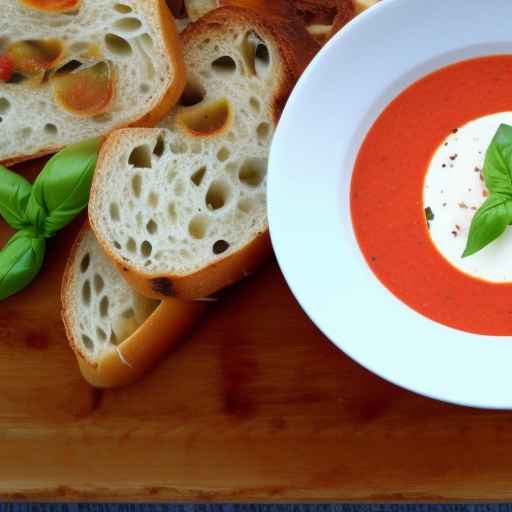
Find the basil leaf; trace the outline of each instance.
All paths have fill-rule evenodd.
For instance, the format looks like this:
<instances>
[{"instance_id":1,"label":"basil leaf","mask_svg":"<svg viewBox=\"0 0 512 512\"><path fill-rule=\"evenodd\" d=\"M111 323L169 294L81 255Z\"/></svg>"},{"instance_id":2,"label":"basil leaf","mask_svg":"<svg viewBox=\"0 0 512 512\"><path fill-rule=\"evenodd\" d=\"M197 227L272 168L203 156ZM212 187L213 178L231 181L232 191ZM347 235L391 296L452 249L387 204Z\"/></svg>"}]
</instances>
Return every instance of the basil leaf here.
<instances>
[{"instance_id":1,"label":"basil leaf","mask_svg":"<svg viewBox=\"0 0 512 512\"><path fill-rule=\"evenodd\" d=\"M27 213L32 223L39 228L46 238L52 236L59 230L71 222L77 214L87 206L93 176L96 165L98 152L101 142L100 138L95 138L67 147L52 157L47 163L33 185Z\"/></svg>"},{"instance_id":2,"label":"basil leaf","mask_svg":"<svg viewBox=\"0 0 512 512\"><path fill-rule=\"evenodd\" d=\"M43 232L44 222L47 216L47 212L43 206L39 204L31 192L27 205L26 210L26 215L30 224L31 225L37 228L38 232Z\"/></svg>"},{"instance_id":3,"label":"basil leaf","mask_svg":"<svg viewBox=\"0 0 512 512\"><path fill-rule=\"evenodd\" d=\"M512 197L506 195L494 194L489 197L477 211L474 216L471 223L466 247L462 256L463 258L474 254L498 238L505 230L512 220Z\"/></svg>"},{"instance_id":4,"label":"basil leaf","mask_svg":"<svg viewBox=\"0 0 512 512\"><path fill-rule=\"evenodd\" d=\"M13 228L17 230L21 229L29 224L25 211L31 190L31 184L23 177L0 165L0 216Z\"/></svg>"},{"instance_id":5,"label":"basil leaf","mask_svg":"<svg viewBox=\"0 0 512 512\"><path fill-rule=\"evenodd\" d=\"M506 194L512 195L512 126L501 124L491 142L487 150L484 163L484 174L485 184L491 193Z\"/></svg>"},{"instance_id":6,"label":"basil leaf","mask_svg":"<svg viewBox=\"0 0 512 512\"><path fill-rule=\"evenodd\" d=\"M18 232L12 237L4 248L0 252L0 301L20 291L28 285L37 275L42 267L45 251L45 242L44 238L38 237L33 228L29 228Z\"/></svg>"}]
</instances>

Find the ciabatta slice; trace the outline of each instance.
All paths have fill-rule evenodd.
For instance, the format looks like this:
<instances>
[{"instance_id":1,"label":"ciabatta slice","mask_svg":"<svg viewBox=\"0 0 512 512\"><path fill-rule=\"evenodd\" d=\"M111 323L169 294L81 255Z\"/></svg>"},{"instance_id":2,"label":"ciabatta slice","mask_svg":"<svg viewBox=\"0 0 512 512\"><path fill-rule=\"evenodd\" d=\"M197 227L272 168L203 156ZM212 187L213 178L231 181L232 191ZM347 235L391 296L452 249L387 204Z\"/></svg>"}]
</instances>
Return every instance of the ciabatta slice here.
<instances>
[{"instance_id":1,"label":"ciabatta slice","mask_svg":"<svg viewBox=\"0 0 512 512\"><path fill-rule=\"evenodd\" d=\"M3 0L0 9L0 59L9 55L13 44L30 41L42 42L50 39L62 43L63 52L57 64L40 77L15 81L0 81L0 161L10 163L53 152L66 145L96 136L105 135L117 128L131 125L152 126L175 104L183 89L185 77L181 46L172 16L164 0L81 0L78 11L70 13L45 13L27 7L17 0ZM65 109L55 96L53 79L59 70L71 74L91 66L98 62L108 63L113 77L113 97L106 107L106 111L92 117L85 117ZM79 70L71 70L80 64Z\"/></svg>"},{"instance_id":2,"label":"ciabatta slice","mask_svg":"<svg viewBox=\"0 0 512 512\"><path fill-rule=\"evenodd\" d=\"M184 0L186 12L191 20L196 20L210 11L218 7L228 5L236 5L247 8L251 8L263 15L268 16L281 15L283 23L287 23L294 16L299 17L310 34L321 44L325 44L330 37L339 30L356 15L375 4L379 0Z\"/></svg>"},{"instance_id":3,"label":"ciabatta slice","mask_svg":"<svg viewBox=\"0 0 512 512\"><path fill-rule=\"evenodd\" d=\"M195 21L206 14L210 11L220 6L220 0L185 0L185 6L188 17L191 21Z\"/></svg>"},{"instance_id":4,"label":"ciabatta slice","mask_svg":"<svg viewBox=\"0 0 512 512\"><path fill-rule=\"evenodd\" d=\"M185 299L203 298L251 273L270 253L266 208L266 175L268 154L274 128L291 89L303 69L318 49L318 45L300 25L277 26L252 11L231 7L225 7L213 11L188 27L183 35L188 76L188 84L179 108L160 124L160 129L126 129L113 133L102 148L91 194L89 217L99 242L124 271L123 275L141 294L151 297L173 296Z\"/></svg>"},{"instance_id":5,"label":"ciabatta slice","mask_svg":"<svg viewBox=\"0 0 512 512\"><path fill-rule=\"evenodd\" d=\"M287 22L291 21L290 16L295 16L293 0L184 0L185 11L188 17L191 21L195 21L209 12L219 7L230 6L237 6L242 8L255 10L259 15L267 17L269 16L282 15L285 19L282 21Z\"/></svg>"},{"instance_id":6,"label":"ciabatta slice","mask_svg":"<svg viewBox=\"0 0 512 512\"><path fill-rule=\"evenodd\" d=\"M105 256L92 231L86 225L79 235L72 249L64 275L62 287L62 316L70 344L76 356L83 375L95 387L117 387L133 382L159 361L164 354L187 332L204 310L204 304L181 302L173 299L163 302L144 298L130 288L109 258Z\"/></svg>"}]
</instances>

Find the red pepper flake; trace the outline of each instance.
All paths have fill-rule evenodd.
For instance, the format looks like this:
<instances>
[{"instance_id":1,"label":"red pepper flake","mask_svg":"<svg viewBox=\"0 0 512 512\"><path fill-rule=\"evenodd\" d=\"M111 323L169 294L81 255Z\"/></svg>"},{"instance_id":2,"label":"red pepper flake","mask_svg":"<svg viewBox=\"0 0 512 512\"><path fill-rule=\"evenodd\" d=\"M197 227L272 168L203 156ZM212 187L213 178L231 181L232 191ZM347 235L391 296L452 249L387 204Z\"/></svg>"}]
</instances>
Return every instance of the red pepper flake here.
<instances>
[{"instance_id":1,"label":"red pepper flake","mask_svg":"<svg viewBox=\"0 0 512 512\"><path fill-rule=\"evenodd\" d=\"M374 256L371 256L371 261L374 262L378 259Z\"/></svg>"},{"instance_id":2,"label":"red pepper flake","mask_svg":"<svg viewBox=\"0 0 512 512\"><path fill-rule=\"evenodd\" d=\"M458 157L458 154L454 154L450 156L449 155L449 159L453 161Z\"/></svg>"},{"instance_id":3,"label":"red pepper flake","mask_svg":"<svg viewBox=\"0 0 512 512\"><path fill-rule=\"evenodd\" d=\"M483 197L487 197L489 196L489 192L488 191L484 189L482 192Z\"/></svg>"},{"instance_id":4,"label":"red pepper flake","mask_svg":"<svg viewBox=\"0 0 512 512\"><path fill-rule=\"evenodd\" d=\"M466 203L465 205L465 203L461 201L462 202L458 203L459 208L463 209L467 209L468 207Z\"/></svg>"},{"instance_id":5,"label":"red pepper flake","mask_svg":"<svg viewBox=\"0 0 512 512\"><path fill-rule=\"evenodd\" d=\"M0 81L7 81L11 79L13 74L14 68L13 63L11 59L8 55L0 55Z\"/></svg>"},{"instance_id":6,"label":"red pepper flake","mask_svg":"<svg viewBox=\"0 0 512 512\"><path fill-rule=\"evenodd\" d=\"M482 169L477 166L475 166L474 171L474 172L478 172L481 173L482 171Z\"/></svg>"},{"instance_id":7,"label":"red pepper flake","mask_svg":"<svg viewBox=\"0 0 512 512\"><path fill-rule=\"evenodd\" d=\"M458 132L458 128L454 128L452 131L453 135L454 134Z\"/></svg>"},{"instance_id":8,"label":"red pepper flake","mask_svg":"<svg viewBox=\"0 0 512 512\"><path fill-rule=\"evenodd\" d=\"M461 229L459 225L456 224L455 227L457 231L461 231L459 230Z\"/></svg>"}]
</instances>

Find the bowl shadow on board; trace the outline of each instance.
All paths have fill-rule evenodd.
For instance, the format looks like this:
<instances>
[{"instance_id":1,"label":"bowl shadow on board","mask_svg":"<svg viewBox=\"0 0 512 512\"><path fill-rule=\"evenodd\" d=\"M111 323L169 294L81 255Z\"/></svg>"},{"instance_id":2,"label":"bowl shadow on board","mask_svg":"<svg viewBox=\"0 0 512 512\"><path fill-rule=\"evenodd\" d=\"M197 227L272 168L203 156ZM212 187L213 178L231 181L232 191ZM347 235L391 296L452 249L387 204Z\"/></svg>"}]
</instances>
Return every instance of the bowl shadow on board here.
<instances>
[{"instance_id":1,"label":"bowl shadow on board","mask_svg":"<svg viewBox=\"0 0 512 512\"><path fill-rule=\"evenodd\" d=\"M184 339L156 368L137 384L118 390L107 391L102 399L105 413L111 408L128 417L136 411L138 416L186 418L193 423L198 418L215 417L234 424L264 424L275 430L287 429L306 421L311 430L336 429L341 425L351 425L355 428L372 424L407 421L410 428L418 427L427 419L456 416L463 418L492 414L478 409L464 408L430 399L403 389L369 372L344 354L325 338L304 313L289 290L275 261L271 261L251 277L225 291L221 300L213 305L191 334ZM153 397L150 401L142 399L149 394Z\"/></svg>"}]
</instances>

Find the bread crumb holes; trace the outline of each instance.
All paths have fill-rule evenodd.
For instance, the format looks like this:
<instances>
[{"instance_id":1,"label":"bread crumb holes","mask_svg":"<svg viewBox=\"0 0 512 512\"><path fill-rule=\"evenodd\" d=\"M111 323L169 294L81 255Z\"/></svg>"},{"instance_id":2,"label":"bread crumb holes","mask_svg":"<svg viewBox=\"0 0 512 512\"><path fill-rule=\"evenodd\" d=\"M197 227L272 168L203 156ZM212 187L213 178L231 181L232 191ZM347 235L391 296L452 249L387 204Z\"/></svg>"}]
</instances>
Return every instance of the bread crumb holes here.
<instances>
[{"instance_id":1,"label":"bread crumb holes","mask_svg":"<svg viewBox=\"0 0 512 512\"><path fill-rule=\"evenodd\" d=\"M199 186L201 185L207 169L205 165L194 172L191 177L191 181L192 181L194 185Z\"/></svg>"},{"instance_id":2,"label":"bread crumb holes","mask_svg":"<svg viewBox=\"0 0 512 512\"><path fill-rule=\"evenodd\" d=\"M83 285L82 290L82 303L87 306L90 304L91 300L91 288L90 281L86 280Z\"/></svg>"},{"instance_id":3,"label":"bread crumb holes","mask_svg":"<svg viewBox=\"0 0 512 512\"><path fill-rule=\"evenodd\" d=\"M192 218L189 224L189 232L191 236L195 239L199 240L204 238L206 234L208 226L208 216L199 214Z\"/></svg>"},{"instance_id":4,"label":"bread crumb holes","mask_svg":"<svg viewBox=\"0 0 512 512\"><path fill-rule=\"evenodd\" d=\"M127 242L126 245L126 249L131 253L135 253L136 251L136 241L132 238L130 237Z\"/></svg>"},{"instance_id":5,"label":"bread crumb holes","mask_svg":"<svg viewBox=\"0 0 512 512\"><path fill-rule=\"evenodd\" d=\"M206 94L204 88L200 85L196 83L192 82L187 82L183 93L179 101L180 105L187 107L193 106L199 104L204 98Z\"/></svg>"},{"instance_id":6,"label":"bread crumb holes","mask_svg":"<svg viewBox=\"0 0 512 512\"><path fill-rule=\"evenodd\" d=\"M128 35L138 31L142 26L142 22L138 18L132 17L127 17L119 20L114 23L115 30L119 33Z\"/></svg>"},{"instance_id":7,"label":"bread crumb holes","mask_svg":"<svg viewBox=\"0 0 512 512\"><path fill-rule=\"evenodd\" d=\"M145 240L141 245L141 253L144 258L147 258L151 256L153 248L151 243L149 241Z\"/></svg>"},{"instance_id":8,"label":"bread crumb holes","mask_svg":"<svg viewBox=\"0 0 512 512\"><path fill-rule=\"evenodd\" d=\"M153 234L152 235L157 233L158 227L157 223L152 219L146 224L146 229L149 234Z\"/></svg>"},{"instance_id":9,"label":"bread crumb holes","mask_svg":"<svg viewBox=\"0 0 512 512\"><path fill-rule=\"evenodd\" d=\"M135 197L139 198L141 194L142 184L142 178L140 174L136 174L132 177L131 181L131 185L132 191Z\"/></svg>"},{"instance_id":10,"label":"bread crumb holes","mask_svg":"<svg viewBox=\"0 0 512 512\"><path fill-rule=\"evenodd\" d=\"M117 3L113 5L113 9L117 12L123 14L127 14L131 12L132 12L132 8L129 6L125 4L119 3Z\"/></svg>"},{"instance_id":11,"label":"bread crumb holes","mask_svg":"<svg viewBox=\"0 0 512 512\"><path fill-rule=\"evenodd\" d=\"M164 139L162 135L161 134L158 138L156 143L153 149L153 153L157 158L161 158L164 152L165 148L165 143Z\"/></svg>"},{"instance_id":12,"label":"bread crumb holes","mask_svg":"<svg viewBox=\"0 0 512 512\"><path fill-rule=\"evenodd\" d=\"M229 158L230 154L230 152L228 148L224 147L221 147L217 154L217 158L220 162L224 162L225 161Z\"/></svg>"},{"instance_id":13,"label":"bread crumb holes","mask_svg":"<svg viewBox=\"0 0 512 512\"><path fill-rule=\"evenodd\" d=\"M104 287L104 281L102 277L98 274L95 274L94 277L94 289L96 294L100 294Z\"/></svg>"},{"instance_id":14,"label":"bread crumb holes","mask_svg":"<svg viewBox=\"0 0 512 512\"><path fill-rule=\"evenodd\" d=\"M109 209L109 214L112 221L117 222L120 220L120 212L119 207L117 203L111 203Z\"/></svg>"},{"instance_id":15,"label":"bread crumb holes","mask_svg":"<svg viewBox=\"0 0 512 512\"><path fill-rule=\"evenodd\" d=\"M94 349L94 343L90 337L84 334L82 336L82 342L85 348L90 352L92 352Z\"/></svg>"},{"instance_id":16,"label":"bread crumb holes","mask_svg":"<svg viewBox=\"0 0 512 512\"><path fill-rule=\"evenodd\" d=\"M10 109L11 108L11 104L9 100L7 98L1 97L0 100L0 114L3 115L7 113Z\"/></svg>"},{"instance_id":17,"label":"bread crumb holes","mask_svg":"<svg viewBox=\"0 0 512 512\"><path fill-rule=\"evenodd\" d=\"M142 168L151 168L151 151L147 145L142 145L136 147L131 151L128 162L135 167Z\"/></svg>"},{"instance_id":18,"label":"bread crumb holes","mask_svg":"<svg viewBox=\"0 0 512 512\"><path fill-rule=\"evenodd\" d=\"M109 310L110 305L108 297L106 297L106 296L102 298L100 302L99 307L100 317L104 318L108 316Z\"/></svg>"},{"instance_id":19,"label":"bread crumb holes","mask_svg":"<svg viewBox=\"0 0 512 512\"><path fill-rule=\"evenodd\" d=\"M85 254L81 261L80 266L80 271L83 273L85 273L88 269L90 265L90 254L88 253L86 254Z\"/></svg>"},{"instance_id":20,"label":"bread crumb holes","mask_svg":"<svg viewBox=\"0 0 512 512\"><path fill-rule=\"evenodd\" d=\"M221 254L228 250L230 246L230 244L224 240L217 240L213 245L212 249L214 254L217 255Z\"/></svg>"},{"instance_id":21,"label":"bread crumb holes","mask_svg":"<svg viewBox=\"0 0 512 512\"><path fill-rule=\"evenodd\" d=\"M218 180L214 180L210 185L207 192L205 200L207 207L212 210L217 210L223 208L228 201L231 193L230 187L228 183L224 181Z\"/></svg>"},{"instance_id":22,"label":"bread crumb holes","mask_svg":"<svg viewBox=\"0 0 512 512\"><path fill-rule=\"evenodd\" d=\"M132 53L132 48L130 44L127 40L120 36L112 33L106 34L104 39L106 48L110 53L119 57L129 57Z\"/></svg>"},{"instance_id":23,"label":"bread crumb holes","mask_svg":"<svg viewBox=\"0 0 512 512\"><path fill-rule=\"evenodd\" d=\"M256 132L259 143L261 144L265 143L268 139L270 131L270 125L265 122L258 124Z\"/></svg>"},{"instance_id":24,"label":"bread crumb holes","mask_svg":"<svg viewBox=\"0 0 512 512\"><path fill-rule=\"evenodd\" d=\"M105 342L107 339L107 335L105 331L100 327L97 327L96 330L96 335L98 339L102 342Z\"/></svg>"},{"instance_id":25,"label":"bread crumb holes","mask_svg":"<svg viewBox=\"0 0 512 512\"><path fill-rule=\"evenodd\" d=\"M244 161L239 171L239 178L240 182L241 182L249 187L254 188L261 184L266 174L266 159L251 158Z\"/></svg>"},{"instance_id":26,"label":"bread crumb holes","mask_svg":"<svg viewBox=\"0 0 512 512\"><path fill-rule=\"evenodd\" d=\"M231 56L225 55L216 59L211 63L211 67L213 72L218 75L225 76L234 74L236 72L237 66L235 61Z\"/></svg>"}]
</instances>

